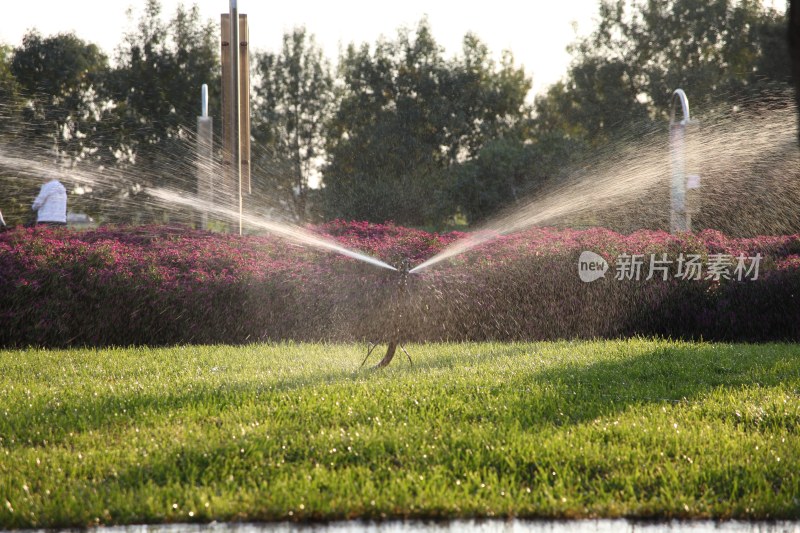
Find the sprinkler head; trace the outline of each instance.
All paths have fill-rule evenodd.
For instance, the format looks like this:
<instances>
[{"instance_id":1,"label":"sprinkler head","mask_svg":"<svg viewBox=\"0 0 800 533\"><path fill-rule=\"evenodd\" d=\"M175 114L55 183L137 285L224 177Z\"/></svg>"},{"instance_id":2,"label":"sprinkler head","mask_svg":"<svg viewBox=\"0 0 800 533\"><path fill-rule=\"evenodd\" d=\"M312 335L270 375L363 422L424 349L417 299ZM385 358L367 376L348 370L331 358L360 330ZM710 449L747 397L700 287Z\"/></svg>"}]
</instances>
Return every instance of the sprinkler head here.
<instances>
[{"instance_id":1,"label":"sprinkler head","mask_svg":"<svg viewBox=\"0 0 800 533\"><path fill-rule=\"evenodd\" d=\"M411 262L408 258L404 258L398 263L396 267L397 271L400 276L402 285L403 283L404 285L407 281L411 271Z\"/></svg>"},{"instance_id":2,"label":"sprinkler head","mask_svg":"<svg viewBox=\"0 0 800 533\"><path fill-rule=\"evenodd\" d=\"M405 258L401 260L397 266L397 269L400 274L405 275L409 274L410 270L411 270L410 261L408 258Z\"/></svg>"}]
</instances>

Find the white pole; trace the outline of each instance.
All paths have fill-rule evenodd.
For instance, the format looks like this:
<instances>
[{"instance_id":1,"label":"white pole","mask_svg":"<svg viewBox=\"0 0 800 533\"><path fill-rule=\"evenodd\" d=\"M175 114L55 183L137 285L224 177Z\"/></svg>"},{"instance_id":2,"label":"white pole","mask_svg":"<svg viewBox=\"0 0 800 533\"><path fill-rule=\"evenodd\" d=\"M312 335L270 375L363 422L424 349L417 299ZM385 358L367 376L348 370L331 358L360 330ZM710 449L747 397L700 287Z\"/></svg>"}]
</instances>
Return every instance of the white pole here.
<instances>
[{"instance_id":1,"label":"white pole","mask_svg":"<svg viewBox=\"0 0 800 533\"><path fill-rule=\"evenodd\" d=\"M232 132L233 136L232 151L232 163L234 167L234 176L238 184L239 206L239 234L242 235L243 197L241 169L242 165L240 139L241 135L240 104L240 92L241 88L240 71L240 53L239 18L237 0L230 0L231 45L232 95L231 101L232 105Z\"/></svg>"},{"instance_id":2,"label":"white pole","mask_svg":"<svg viewBox=\"0 0 800 533\"><path fill-rule=\"evenodd\" d=\"M208 90L207 85L203 83L201 91L201 109L202 115L197 117L196 171L198 183L198 196L204 201L211 203L214 197L214 180L212 167L213 155L213 119L208 116ZM203 210L200 219L202 229L208 229L208 213Z\"/></svg>"},{"instance_id":3,"label":"white pole","mask_svg":"<svg viewBox=\"0 0 800 533\"><path fill-rule=\"evenodd\" d=\"M690 120L688 99L683 89L677 89L673 92L670 116L670 142L671 176L670 199L670 229L671 233L691 231L691 224L686 207L685 151L684 147L686 127ZM680 122L676 122L676 108L679 103L683 117Z\"/></svg>"}]
</instances>

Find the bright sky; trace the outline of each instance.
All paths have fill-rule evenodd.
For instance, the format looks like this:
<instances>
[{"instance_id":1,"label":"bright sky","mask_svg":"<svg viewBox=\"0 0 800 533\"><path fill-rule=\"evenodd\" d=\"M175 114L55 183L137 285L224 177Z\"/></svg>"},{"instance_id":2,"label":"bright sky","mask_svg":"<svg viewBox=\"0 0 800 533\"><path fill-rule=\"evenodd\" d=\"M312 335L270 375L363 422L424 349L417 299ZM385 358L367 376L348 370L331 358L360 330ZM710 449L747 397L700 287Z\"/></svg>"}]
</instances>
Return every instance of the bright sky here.
<instances>
[{"instance_id":1,"label":"bright sky","mask_svg":"<svg viewBox=\"0 0 800 533\"><path fill-rule=\"evenodd\" d=\"M335 62L340 48L352 42L373 44L381 35L393 39L401 26L413 27L427 14L435 38L449 56L459 52L464 34L469 31L475 32L498 58L502 50L509 49L534 82L534 92L538 93L565 74L570 58L564 48L577 36L590 33L594 27L599 0L527 0L522 2L507 0L464 0L460 1L416 0L385 1L343 0L336 2L329 0L288 1L238 0L239 11L248 15L252 49L279 51L283 33L303 24L313 34L329 58ZM17 46L26 31L35 27L44 35L73 30L81 38L97 44L110 55L132 23L126 17L127 7L133 7L135 20L144 5L144 0L44 0L28 2L4 0L0 25L0 42ZM229 0L161 0L165 17L173 15L178 4L199 6L203 19L219 20L219 14L229 10Z\"/></svg>"}]
</instances>

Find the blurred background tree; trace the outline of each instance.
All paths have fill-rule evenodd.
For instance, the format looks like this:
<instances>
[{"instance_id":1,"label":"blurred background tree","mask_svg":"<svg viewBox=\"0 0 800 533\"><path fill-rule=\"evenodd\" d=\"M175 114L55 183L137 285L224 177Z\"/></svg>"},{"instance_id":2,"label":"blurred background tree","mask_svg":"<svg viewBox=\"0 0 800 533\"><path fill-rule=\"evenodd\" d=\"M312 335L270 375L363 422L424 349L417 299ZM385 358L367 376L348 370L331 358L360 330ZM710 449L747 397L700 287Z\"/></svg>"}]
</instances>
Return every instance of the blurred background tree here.
<instances>
[{"instance_id":1,"label":"blurred background tree","mask_svg":"<svg viewBox=\"0 0 800 533\"><path fill-rule=\"evenodd\" d=\"M202 22L197 5L188 10L180 4L173 18L168 23L161 18L161 6L159 0L148 0L135 30L125 34L117 52L116 67L109 72L109 97L114 103L114 120L109 121L109 143L116 158L116 168L124 172L125 180L120 180L111 192L114 203L128 207L108 213L106 218L137 222L168 221L171 212L146 199L145 188L153 186L169 187L194 193L196 189L193 158L184 156L193 149L192 135L200 109L199 103L202 83L209 87L210 114L219 116L220 74L218 26L210 21ZM216 120L217 129L222 121Z\"/></svg>"},{"instance_id":2,"label":"blurred background tree","mask_svg":"<svg viewBox=\"0 0 800 533\"><path fill-rule=\"evenodd\" d=\"M655 121L662 124L667 120L672 92L680 86L689 91L693 104L701 107L756 98L765 91L786 90L791 79L791 66L785 41L786 14L765 8L759 0L693 0L647 1L604 0L600 2L598 28L589 36L572 45L573 62L564 81L549 88L545 96L537 101L538 122L545 130L584 139L595 145L607 142L629 125Z\"/></svg>"},{"instance_id":3,"label":"blurred background tree","mask_svg":"<svg viewBox=\"0 0 800 533\"><path fill-rule=\"evenodd\" d=\"M12 71L13 47L0 44L0 143L7 145L13 142L22 119L23 100L21 96L21 89ZM30 210L30 205L26 203L27 190L25 184L22 180L17 179L18 170L7 166L0 162L0 209L7 224L12 225L20 224L27 220Z\"/></svg>"},{"instance_id":4,"label":"blurred background tree","mask_svg":"<svg viewBox=\"0 0 800 533\"><path fill-rule=\"evenodd\" d=\"M11 65L11 71L26 101L22 109L24 129L19 130L30 141L49 144L53 158L64 161L65 166L70 166L78 160L88 157L96 148L97 137L95 133L102 116L102 106L99 95L103 90L104 75L108 68L107 58L96 45L84 41L70 32L44 38L34 30L25 35L21 46L14 50Z\"/></svg>"},{"instance_id":5,"label":"blurred background tree","mask_svg":"<svg viewBox=\"0 0 800 533\"><path fill-rule=\"evenodd\" d=\"M339 106L329 127L327 142L328 163L323 172L325 216L373 220L389 220L408 225L437 225L452 217L458 206L453 202L452 193L459 164L475 156L489 139L506 134L529 115L530 107L524 102L532 84L522 69L515 66L510 52L505 54L499 66L494 63L485 46L473 34L465 37L461 56L446 61L426 19L422 20L415 30L401 30L394 41L378 41L373 50L369 45L350 45L340 59L339 73L344 85Z\"/></svg>"},{"instance_id":6,"label":"blurred background tree","mask_svg":"<svg viewBox=\"0 0 800 533\"><path fill-rule=\"evenodd\" d=\"M265 202L281 202L291 206L295 220L306 220L312 215L308 203L310 182L319 180L319 172L324 156L325 126L334 108L335 100L332 67L313 37L302 26L284 34L280 53L264 52L256 54L255 67L254 101L252 123L254 174L268 178L259 180L258 193L267 193L271 200L264 198Z\"/></svg>"}]
</instances>

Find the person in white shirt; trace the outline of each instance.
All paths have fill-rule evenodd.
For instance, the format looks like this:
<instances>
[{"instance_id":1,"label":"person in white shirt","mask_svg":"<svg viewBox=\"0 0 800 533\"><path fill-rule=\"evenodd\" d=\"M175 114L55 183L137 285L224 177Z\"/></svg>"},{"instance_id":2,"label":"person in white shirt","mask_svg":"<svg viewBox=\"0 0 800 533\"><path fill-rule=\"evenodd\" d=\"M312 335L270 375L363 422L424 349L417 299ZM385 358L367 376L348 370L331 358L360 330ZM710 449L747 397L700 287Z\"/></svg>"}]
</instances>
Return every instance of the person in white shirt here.
<instances>
[{"instance_id":1,"label":"person in white shirt","mask_svg":"<svg viewBox=\"0 0 800 533\"><path fill-rule=\"evenodd\" d=\"M52 179L43 184L38 195L32 205L32 209L37 212L37 217L36 224L56 226L65 226L66 222L67 196L65 187L56 179Z\"/></svg>"}]
</instances>

